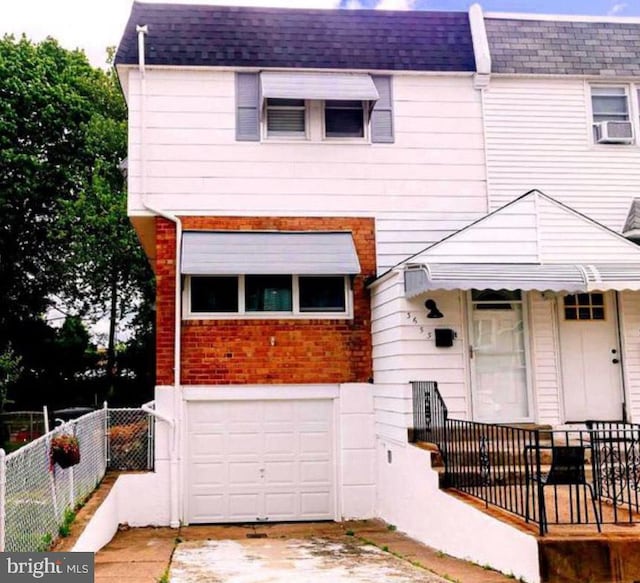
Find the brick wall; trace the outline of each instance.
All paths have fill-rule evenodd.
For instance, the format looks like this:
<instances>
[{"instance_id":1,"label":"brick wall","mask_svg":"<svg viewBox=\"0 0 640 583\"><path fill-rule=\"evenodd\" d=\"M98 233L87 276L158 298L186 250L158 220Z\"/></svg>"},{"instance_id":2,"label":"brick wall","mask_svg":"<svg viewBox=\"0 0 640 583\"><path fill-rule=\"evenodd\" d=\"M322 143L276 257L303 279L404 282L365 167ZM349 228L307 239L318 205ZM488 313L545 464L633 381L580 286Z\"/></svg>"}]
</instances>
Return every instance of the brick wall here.
<instances>
[{"instance_id":1,"label":"brick wall","mask_svg":"<svg viewBox=\"0 0 640 583\"><path fill-rule=\"evenodd\" d=\"M353 285L354 303L354 320L326 320L322 319L294 320L227 320L186 320L182 326L182 384L254 384L366 382L372 375L369 292L365 289L365 280L376 273L374 220L361 218L205 217L183 217L184 230L225 230L352 231L361 267L361 274L355 277ZM157 384L173 384L175 229L170 221L158 217L156 230L157 260Z\"/></svg>"}]
</instances>

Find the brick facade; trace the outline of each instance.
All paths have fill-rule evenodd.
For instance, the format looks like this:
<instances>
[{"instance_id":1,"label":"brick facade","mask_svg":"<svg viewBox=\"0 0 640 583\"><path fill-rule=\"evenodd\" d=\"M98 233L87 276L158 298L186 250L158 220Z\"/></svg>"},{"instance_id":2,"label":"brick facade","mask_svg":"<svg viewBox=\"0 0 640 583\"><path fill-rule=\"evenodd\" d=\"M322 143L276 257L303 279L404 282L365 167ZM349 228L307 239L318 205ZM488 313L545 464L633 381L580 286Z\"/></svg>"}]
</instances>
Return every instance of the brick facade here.
<instances>
[{"instance_id":1,"label":"brick facade","mask_svg":"<svg viewBox=\"0 0 640 583\"><path fill-rule=\"evenodd\" d=\"M206 217L183 217L183 230L217 230L352 231L362 271L353 280L354 316L353 320L307 319L218 320L212 319L182 320L182 358L181 383L187 385L212 384L276 384L366 382L372 377L371 331L369 292L365 288L365 280L376 273L374 220L360 218ZM157 315L157 385L173 384L174 304L175 277L175 226L169 221L157 217L156 239Z\"/></svg>"}]
</instances>

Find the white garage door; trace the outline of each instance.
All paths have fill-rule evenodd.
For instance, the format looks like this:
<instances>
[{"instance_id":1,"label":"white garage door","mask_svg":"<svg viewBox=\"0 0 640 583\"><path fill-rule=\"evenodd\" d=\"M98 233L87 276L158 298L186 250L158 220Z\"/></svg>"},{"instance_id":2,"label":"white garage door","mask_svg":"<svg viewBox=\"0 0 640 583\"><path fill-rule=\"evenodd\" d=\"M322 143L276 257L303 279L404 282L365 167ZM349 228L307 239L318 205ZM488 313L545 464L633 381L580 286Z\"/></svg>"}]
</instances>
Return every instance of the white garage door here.
<instances>
[{"instance_id":1,"label":"white garage door","mask_svg":"<svg viewBox=\"0 0 640 583\"><path fill-rule=\"evenodd\" d=\"M193 403L189 405L188 519L190 523L280 521L333 519L335 502L333 411L332 400L309 400L222 401Z\"/></svg>"}]
</instances>

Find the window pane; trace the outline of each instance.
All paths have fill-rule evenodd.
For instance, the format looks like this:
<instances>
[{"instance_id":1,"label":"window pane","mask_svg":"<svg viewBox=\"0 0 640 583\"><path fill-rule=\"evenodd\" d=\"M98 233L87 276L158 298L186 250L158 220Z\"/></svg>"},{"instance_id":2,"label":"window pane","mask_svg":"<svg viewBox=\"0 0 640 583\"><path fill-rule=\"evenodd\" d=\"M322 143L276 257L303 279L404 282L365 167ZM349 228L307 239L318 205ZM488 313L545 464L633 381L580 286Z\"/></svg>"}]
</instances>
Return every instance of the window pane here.
<instances>
[{"instance_id":1,"label":"window pane","mask_svg":"<svg viewBox=\"0 0 640 583\"><path fill-rule=\"evenodd\" d=\"M245 278L245 299L247 312L276 311L292 311L292 278L288 275L268 275L264 276L248 275Z\"/></svg>"},{"instance_id":2,"label":"window pane","mask_svg":"<svg viewBox=\"0 0 640 583\"><path fill-rule=\"evenodd\" d=\"M325 133L327 137L364 137L364 116L362 102L336 101L325 103Z\"/></svg>"},{"instance_id":3,"label":"window pane","mask_svg":"<svg viewBox=\"0 0 640 583\"><path fill-rule=\"evenodd\" d=\"M604 320L604 309L601 307L594 307L592 310L594 320Z\"/></svg>"},{"instance_id":4,"label":"window pane","mask_svg":"<svg viewBox=\"0 0 640 583\"><path fill-rule=\"evenodd\" d=\"M627 115L627 100L626 96L620 97L616 96L614 97L593 97L592 102L594 115L609 115L613 114L618 115Z\"/></svg>"},{"instance_id":5,"label":"window pane","mask_svg":"<svg viewBox=\"0 0 640 583\"><path fill-rule=\"evenodd\" d=\"M577 295L578 301L578 305L581 306L589 306L590 304L590 295L586 293L582 293Z\"/></svg>"},{"instance_id":6,"label":"window pane","mask_svg":"<svg viewBox=\"0 0 640 583\"><path fill-rule=\"evenodd\" d=\"M565 319L568 320L576 320L577 316L576 309L572 307L565 307Z\"/></svg>"},{"instance_id":7,"label":"window pane","mask_svg":"<svg viewBox=\"0 0 640 583\"><path fill-rule=\"evenodd\" d=\"M345 283L344 278L339 276L333 277L299 277L300 312L346 312Z\"/></svg>"},{"instance_id":8,"label":"window pane","mask_svg":"<svg viewBox=\"0 0 640 583\"><path fill-rule=\"evenodd\" d=\"M626 95L625 87L613 87L591 86L591 92L593 96L612 95L618 96L622 95Z\"/></svg>"},{"instance_id":9,"label":"window pane","mask_svg":"<svg viewBox=\"0 0 640 583\"><path fill-rule=\"evenodd\" d=\"M190 282L191 288L191 312L238 312L238 278L234 276L232 277L192 277Z\"/></svg>"}]
</instances>

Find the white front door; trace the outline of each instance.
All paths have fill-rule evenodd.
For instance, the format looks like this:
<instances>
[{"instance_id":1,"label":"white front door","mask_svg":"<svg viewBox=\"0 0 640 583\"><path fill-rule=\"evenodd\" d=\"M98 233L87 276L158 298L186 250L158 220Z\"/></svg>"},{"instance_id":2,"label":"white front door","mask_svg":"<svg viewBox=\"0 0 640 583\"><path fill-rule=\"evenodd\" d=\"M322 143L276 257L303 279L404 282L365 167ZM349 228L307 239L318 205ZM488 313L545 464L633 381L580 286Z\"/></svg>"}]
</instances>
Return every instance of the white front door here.
<instances>
[{"instance_id":1,"label":"white front door","mask_svg":"<svg viewBox=\"0 0 640 583\"><path fill-rule=\"evenodd\" d=\"M330 399L294 400L228 401L198 402L189 405L188 522L193 523L281 521L335 519L333 403Z\"/></svg>"},{"instance_id":2,"label":"white front door","mask_svg":"<svg viewBox=\"0 0 640 583\"><path fill-rule=\"evenodd\" d=\"M623 395L615 300L612 292L569 295L559 299L559 312L562 374L565 411L565 421L570 422L580 422L588 420L621 420L623 416Z\"/></svg>"},{"instance_id":3,"label":"white front door","mask_svg":"<svg viewBox=\"0 0 640 583\"><path fill-rule=\"evenodd\" d=\"M472 290L470 298L472 395L475 420L489 422L507 422L528 421L530 417L525 326L525 308L520 291L492 290Z\"/></svg>"}]
</instances>

